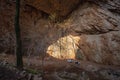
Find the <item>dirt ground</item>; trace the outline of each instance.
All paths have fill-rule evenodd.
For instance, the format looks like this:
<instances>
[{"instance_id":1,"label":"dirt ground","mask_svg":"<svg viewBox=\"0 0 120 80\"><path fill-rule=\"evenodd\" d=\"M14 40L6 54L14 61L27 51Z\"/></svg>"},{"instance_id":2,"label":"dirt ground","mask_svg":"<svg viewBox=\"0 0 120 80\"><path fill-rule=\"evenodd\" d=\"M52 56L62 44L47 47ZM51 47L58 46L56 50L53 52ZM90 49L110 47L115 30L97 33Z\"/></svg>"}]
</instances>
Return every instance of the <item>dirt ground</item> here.
<instances>
[{"instance_id":1,"label":"dirt ground","mask_svg":"<svg viewBox=\"0 0 120 80\"><path fill-rule=\"evenodd\" d=\"M68 60L61 60L50 57L46 57L44 61L44 64L42 64L42 59L41 61L40 57L31 56L31 57L27 58L29 57L25 57L23 58L24 64L24 68L27 69L31 69L37 72L37 71L39 72L44 71L44 79L41 80L120 80L120 67L118 66L109 65L105 65L94 63L87 61L74 60L71 62L66 61ZM10 80L14 80L18 79L15 77L19 75L15 74L15 71L10 71L8 68L8 70L4 68L0 68L0 80L7 80L6 78L2 79L1 76L6 75L12 74L15 76L7 76L9 77L13 77L14 79L11 78ZM5 61L14 66L15 64L15 56L11 55L7 55L3 54L5 55L0 55L0 61ZM30 79L33 80L39 80L37 79ZM3 73L4 72L6 73Z\"/></svg>"}]
</instances>

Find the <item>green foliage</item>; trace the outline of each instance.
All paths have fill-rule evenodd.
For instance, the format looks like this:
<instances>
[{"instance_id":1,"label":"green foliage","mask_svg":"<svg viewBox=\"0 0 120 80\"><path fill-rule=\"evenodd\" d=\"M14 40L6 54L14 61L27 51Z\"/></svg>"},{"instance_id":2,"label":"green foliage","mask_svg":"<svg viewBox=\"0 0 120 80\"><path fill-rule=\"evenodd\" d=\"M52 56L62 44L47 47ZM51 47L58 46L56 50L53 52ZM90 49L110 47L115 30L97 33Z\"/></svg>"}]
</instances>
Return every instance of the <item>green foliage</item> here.
<instances>
[{"instance_id":1,"label":"green foliage","mask_svg":"<svg viewBox=\"0 0 120 80\"><path fill-rule=\"evenodd\" d=\"M76 55L76 59L81 60L83 60L84 56L80 51L78 48Z\"/></svg>"},{"instance_id":2,"label":"green foliage","mask_svg":"<svg viewBox=\"0 0 120 80\"><path fill-rule=\"evenodd\" d=\"M37 74L41 72L36 71L38 70L30 69L26 69L26 72L34 74Z\"/></svg>"}]
</instances>

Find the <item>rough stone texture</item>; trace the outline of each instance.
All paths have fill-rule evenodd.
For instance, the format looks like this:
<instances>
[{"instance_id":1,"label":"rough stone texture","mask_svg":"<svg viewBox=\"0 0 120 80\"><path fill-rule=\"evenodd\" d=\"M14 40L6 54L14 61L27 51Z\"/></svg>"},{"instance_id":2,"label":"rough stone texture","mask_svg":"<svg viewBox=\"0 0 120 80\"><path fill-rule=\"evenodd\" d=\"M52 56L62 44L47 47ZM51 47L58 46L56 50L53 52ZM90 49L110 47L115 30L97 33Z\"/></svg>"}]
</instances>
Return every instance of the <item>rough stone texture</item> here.
<instances>
[{"instance_id":1,"label":"rough stone texture","mask_svg":"<svg viewBox=\"0 0 120 80\"><path fill-rule=\"evenodd\" d=\"M76 66L71 63L69 64L66 63L67 64L62 64L62 66L58 65L55 67L56 62L48 66L47 64L46 67L46 68L50 68L47 70L45 69L46 73L45 71L44 78L42 76L42 72L41 74L40 69L30 69L26 68L28 69L19 70L14 67L10 64L6 62L0 61L0 80L120 80L120 69L118 68L119 69L113 68L105 68L105 66L101 68L101 66L97 65L95 65L86 63L83 65L87 67L79 68L81 66L77 65L79 66L76 65ZM50 61L53 62L55 61ZM62 62L64 63L66 62ZM5 63L7 64L4 64Z\"/></svg>"},{"instance_id":2,"label":"rough stone texture","mask_svg":"<svg viewBox=\"0 0 120 80\"><path fill-rule=\"evenodd\" d=\"M26 0L27 4L33 6L39 10L41 10L47 13L52 15L53 14L61 16L65 16L71 12L73 9L74 11L74 7L75 9L77 5L78 7L78 5L81 0Z\"/></svg>"},{"instance_id":3,"label":"rough stone texture","mask_svg":"<svg viewBox=\"0 0 120 80\"><path fill-rule=\"evenodd\" d=\"M95 4L90 3L87 3L80 7L77 11L73 13L70 19L72 21L70 21L72 26L71 29L76 32L72 34L78 33L79 36L80 34L79 48L80 48L78 53L80 53L84 56L86 56L83 59L91 60L95 62L103 63L108 64L112 64L119 65L120 57L120 53L119 55L120 49L120 21L119 8L118 8L119 6L120 8L119 3L120 5L119 0L116 5L113 4L117 3L112 1L111 4L112 5L114 5L114 9L117 11L115 12L110 12L111 7L106 6L106 5L110 4L110 2L107 4L108 3L103 4L102 2L102 7Z\"/></svg>"},{"instance_id":4,"label":"rough stone texture","mask_svg":"<svg viewBox=\"0 0 120 80\"><path fill-rule=\"evenodd\" d=\"M37 54L47 53L55 58L63 59L70 58L75 58L84 60L88 60L93 62L112 65L112 64L116 65L120 65L120 13L120 0L110 1L112 0L101 0L97 1L93 0L89 0L79 5L78 9L74 11L69 15L70 17L61 23L54 23L49 20L47 16L49 16L46 14L51 14L58 9L55 4L52 4L52 1L50 2L51 6L49 10L49 5L47 6L42 6L42 4L46 5L47 0L37 0L31 1L33 0L27 0L27 4L25 1L21 5L21 17L20 21L21 31L23 43L23 50L25 54L30 54L28 55ZM0 0L0 52L10 52L12 53L15 46L14 25L15 1L14 3L12 0ZM69 5L65 8L67 0L65 0L65 4L59 5L57 6L61 6L62 10L61 16L66 15L72 10L71 4L72 5L74 4L77 5L79 0L71 0ZM59 2L55 2L56 4Z\"/></svg>"},{"instance_id":5,"label":"rough stone texture","mask_svg":"<svg viewBox=\"0 0 120 80\"><path fill-rule=\"evenodd\" d=\"M3 50L7 50L5 52L9 50L13 50L11 49L15 46L14 43L15 40L13 39L15 39L14 34L14 17L15 9L14 11L15 7L14 3L5 1L4 0L0 0L0 45L1 49L0 47L0 52L3 52Z\"/></svg>"},{"instance_id":6,"label":"rough stone texture","mask_svg":"<svg viewBox=\"0 0 120 80\"><path fill-rule=\"evenodd\" d=\"M86 25L90 27L94 31L90 31L92 30L87 28L86 27L86 32L96 32L91 34L93 35L90 34L90 33L84 36L83 41L85 41L86 47L88 46L89 47L88 52L86 53L88 56L88 60L90 57L90 60L93 59L93 61L103 63L110 64L114 64L119 65L120 56L119 51L120 53L119 47L120 49L120 44L119 42L120 38L119 34L120 36L120 17L118 12L114 13L114 14L108 11L110 8L111 7L106 7L107 3L103 6L102 7L104 8L99 7L96 9L94 9L92 6L91 9L89 13L93 12L95 14L91 15L93 14L88 14L89 16L86 21L83 20L81 21L86 22L82 24L88 24ZM119 9L117 4L120 4L119 0L116 5L117 6L113 8L117 11L119 11ZM92 11L93 9L96 10L97 11ZM82 49L84 50L81 51L87 51L87 50ZM94 26L90 25L93 24L94 24ZM98 34L98 35L95 34L99 33ZM81 48L83 48L82 45ZM112 1L111 4L113 3ZM90 53L89 51L90 48ZM114 3L116 3L115 1ZM108 4L110 4L109 2ZM85 14L84 12L83 14ZM91 20L90 18L91 16ZM92 57L91 55L92 53ZM82 44L82 41L81 42Z\"/></svg>"}]
</instances>

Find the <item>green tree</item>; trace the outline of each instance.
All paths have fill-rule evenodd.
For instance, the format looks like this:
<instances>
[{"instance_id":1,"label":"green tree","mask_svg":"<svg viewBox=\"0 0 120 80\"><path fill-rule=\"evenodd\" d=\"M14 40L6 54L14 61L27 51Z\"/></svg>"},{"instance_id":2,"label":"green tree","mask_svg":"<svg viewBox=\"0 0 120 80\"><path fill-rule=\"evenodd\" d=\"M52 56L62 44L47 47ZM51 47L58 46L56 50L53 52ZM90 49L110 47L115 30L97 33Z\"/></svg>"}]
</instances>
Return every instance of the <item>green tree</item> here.
<instances>
[{"instance_id":1,"label":"green tree","mask_svg":"<svg viewBox=\"0 0 120 80\"><path fill-rule=\"evenodd\" d=\"M16 0L16 8L15 21L15 27L16 41L16 65L18 69L22 69L23 67L22 53L22 44L21 40L20 27L19 23L20 9L20 0Z\"/></svg>"}]
</instances>

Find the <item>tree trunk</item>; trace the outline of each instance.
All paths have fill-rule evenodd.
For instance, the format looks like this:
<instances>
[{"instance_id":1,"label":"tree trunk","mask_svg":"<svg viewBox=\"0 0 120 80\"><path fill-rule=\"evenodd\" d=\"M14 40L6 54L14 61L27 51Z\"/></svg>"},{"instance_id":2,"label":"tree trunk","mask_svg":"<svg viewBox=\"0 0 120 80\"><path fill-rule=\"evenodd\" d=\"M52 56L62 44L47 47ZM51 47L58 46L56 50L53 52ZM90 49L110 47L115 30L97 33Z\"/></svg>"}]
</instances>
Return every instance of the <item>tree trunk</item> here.
<instances>
[{"instance_id":1,"label":"tree trunk","mask_svg":"<svg viewBox=\"0 0 120 80\"><path fill-rule=\"evenodd\" d=\"M15 22L15 27L16 41L16 64L17 68L22 69L23 67L22 53L22 49L21 36L20 31L19 20L20 6L20 0L16 0L16 9Z\"/></svg>"}]
</instances>

